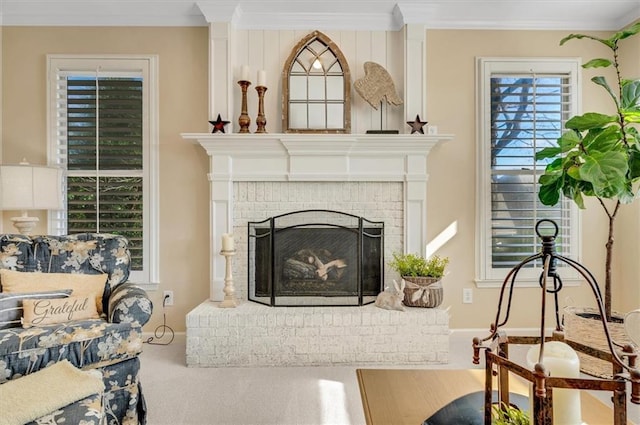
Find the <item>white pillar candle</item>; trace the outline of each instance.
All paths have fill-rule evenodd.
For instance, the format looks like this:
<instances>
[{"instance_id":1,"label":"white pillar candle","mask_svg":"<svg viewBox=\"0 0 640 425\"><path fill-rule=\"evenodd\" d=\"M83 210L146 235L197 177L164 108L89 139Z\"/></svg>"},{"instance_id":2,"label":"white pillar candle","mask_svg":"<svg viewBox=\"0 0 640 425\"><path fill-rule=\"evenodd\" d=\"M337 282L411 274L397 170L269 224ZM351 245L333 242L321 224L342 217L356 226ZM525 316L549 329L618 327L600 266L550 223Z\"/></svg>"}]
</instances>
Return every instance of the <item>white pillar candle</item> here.
<instances>
[{"instance_id":1,"label":"white pillar candle","mask_svg":"<svg viewBox=\"0 0 640 425\"><path fill-rule=\"evenodd\" d=\"M259 70L257 76L257 86L266 86L266 71L264 70Z\"/></svg>"},{"instance_id":2,"label":"white pillar candle","mask_svg":"<svg viewBox=\"0 0 640 425\"><path fill-rule=\"evenodd\" d=\"M222 235L222 250L225 251L233 251L234 249L234 240L232 235L227 233L226 233Z\"/></svg>"},{"instance_id":3,"label":"white pillar candle","mask_svg":"<svg viewBox=\"0 0 640 425\"><path fill-rule=\"evenodd\" d=\"M545 343L544 353L542 362L551 377L576 378L580 378L580 372L579 359L576 353L570 346L563 342L557 341L550 341ZM553 388L553 418L555 424L572 425L582 425L581 413L580 390ZM540 345L534 345L529 350L526 357L528 366L532 370L539 359ZM531 383L530 388L530 417L533 424L533 398L535 395L533 392L533 386Z\"/></svg>"},{"instance_id":4,"label":"white pillar candle","mask_svg":"<svg viewBox=\"0 0 640 425\"><path fill-rule=\"evenodd\" d=\"M243 65L241 69L241 80L245 81L249 81L249 66L247 65Z\"/></svg>"}]
</instances>

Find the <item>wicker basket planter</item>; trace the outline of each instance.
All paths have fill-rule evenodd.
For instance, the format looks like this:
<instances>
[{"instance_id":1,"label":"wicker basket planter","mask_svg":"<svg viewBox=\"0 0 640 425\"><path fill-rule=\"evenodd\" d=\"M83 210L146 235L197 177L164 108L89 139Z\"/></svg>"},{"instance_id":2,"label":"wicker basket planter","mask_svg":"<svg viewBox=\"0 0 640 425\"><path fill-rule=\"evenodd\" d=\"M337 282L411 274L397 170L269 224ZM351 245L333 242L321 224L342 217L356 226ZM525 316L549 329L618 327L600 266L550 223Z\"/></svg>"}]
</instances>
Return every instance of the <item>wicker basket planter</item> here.
<instances>
[{"instance_id":1,"label":"wicker basket planter","mask_svg":"<svg viewBox=\"0 0 640 425\"><path fill-rule=\"evenodd\" d=\"M442 278L402 276L406 283L404 290L404 297L403 304L410 307L417 307L434 308L439 306L443 301L443 289L441 279Z\"/></svg>"},{"instance_id":2,"label":"wicker basket planter","mask_svg":"<svg viewBox=\"0 0 640 425\"><path fill-rule=\"evenodd\" d=\"M609 348L598 309L592 308L586 308L566 307L564 310L563 323L565 338L602 351L609 352ZM613 375L612 363L578 352L580 360L580 368L582 372L593 376L610 379ZM623 322L623 315L612 311L612 321L607 323L612 339L616 342L622 344L630 344L631 342L626 333Z\"/></svg>"}]
</instances>

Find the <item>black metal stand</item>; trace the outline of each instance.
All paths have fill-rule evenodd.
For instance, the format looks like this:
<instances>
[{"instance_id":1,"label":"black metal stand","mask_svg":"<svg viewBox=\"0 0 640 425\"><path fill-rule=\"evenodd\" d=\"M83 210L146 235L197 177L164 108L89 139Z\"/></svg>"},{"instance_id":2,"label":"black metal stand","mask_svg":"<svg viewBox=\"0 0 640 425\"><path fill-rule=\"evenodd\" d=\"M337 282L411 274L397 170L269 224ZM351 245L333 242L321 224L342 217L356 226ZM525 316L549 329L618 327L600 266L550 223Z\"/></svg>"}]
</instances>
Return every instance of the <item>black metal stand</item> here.
<instances>
[{"instance_id":1,"label":"black metal stand","mask_svg":"<svg viewBox=\"0 0 640 425\"><path fill-rule=\"evenodd\" d=\"M612 340L606 320L602 298L596 279L584 266L555 252L555 239L558 233L558 226L554 221L544 219L536 223L536 233L542 240L542 251L525 259L508 273L501 288L495 323L491 324L490 335L484 338L475 337L473 341L473 364L479 364L480 350L485 350L485 425L491 425L492 384L493 376L498 376L498 389L501 401L509 406L509 373L514 373L532 384L534 389L532 423L536 425L553 425L553 388L609 391L613 393L613 425L622 425L627 423L626 399L626 383L631 382L631 394L630 401L635 404L640 404L640 370L637 366L638 351L633 346L619 344ZM565 339L559 313L558 294L562 288L562 281L557 269L557 261L563 262L577 271L584 278L591 288L597 303L609 348L607 352L590 347ZM544 267L539 280L542 298L540 335L533 337L507 337L506 332L499 329L507 323L509 317L517 275L521 268L536 260L543 260ZM612 365L613 379L588 379L553 377L549 375L542 361L542 355L545 343L551 340L563 341L575 350L593 356L610 361ZM533 371L508 359L509 344L540 344L540 358ZM556 329L551 337L545 337L546 299L548 293L554 296ZM541 235L540 225L549 222L554 228L553 234ZM501 315L504 301L506 309L503 319Z\"/></svg>"}]
</instances>

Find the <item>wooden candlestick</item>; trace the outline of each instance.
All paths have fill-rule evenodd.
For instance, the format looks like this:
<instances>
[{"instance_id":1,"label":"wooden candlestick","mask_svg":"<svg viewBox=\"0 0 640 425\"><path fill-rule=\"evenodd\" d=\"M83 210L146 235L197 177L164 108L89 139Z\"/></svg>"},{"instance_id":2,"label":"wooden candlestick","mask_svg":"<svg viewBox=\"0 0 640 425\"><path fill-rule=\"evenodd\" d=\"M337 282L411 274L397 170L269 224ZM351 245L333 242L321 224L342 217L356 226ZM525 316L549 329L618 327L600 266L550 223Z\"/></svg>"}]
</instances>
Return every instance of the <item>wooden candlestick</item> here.
<instances>
[{"instance_id":1,"label":"wooden candlestick","mask_svg":"<svg viewBox=\"0 0 640 425\"><path fill-rule=\"evenodd\" d=\"M266 90L267 92L267 87L263 86L256 86L256 90L258 94L259 99L258 108L258 115L256 120L257 128L256 133L267 133L265 128L267 122L266 118L264 114L264 97Z\"/></svg>"},{"instance_id":2,"label":"wooden candlestick","mask_svg":"<svg viewBox=\"0 0 640 425\"><path fill-rule=\"evenodd\" d=\"M245 80L241 80L237 82L240 86L242 91L242 102L241 113L239 117L238 121L240 128L239 133L250 133L249 127L251 120L248 114L247 107L247 90L251 83L251 82Z\"/></svg>"},{"instance_id":3,"label":"wooden candlestick","mask_svg":"<svg viewBox=\"0 0 640 425\"><path fill-rule=\"evenodd\" d=\"M232 265L231 261L233 256L237 253L235 250L227 251L223 250L219 253L225 257L225 282L223 291L225 295L224 296L224 300L218 305L222 308L233 308L237 307L239 303L235 296L235 289L232 274Z\"/></svg>"}]
</instances>

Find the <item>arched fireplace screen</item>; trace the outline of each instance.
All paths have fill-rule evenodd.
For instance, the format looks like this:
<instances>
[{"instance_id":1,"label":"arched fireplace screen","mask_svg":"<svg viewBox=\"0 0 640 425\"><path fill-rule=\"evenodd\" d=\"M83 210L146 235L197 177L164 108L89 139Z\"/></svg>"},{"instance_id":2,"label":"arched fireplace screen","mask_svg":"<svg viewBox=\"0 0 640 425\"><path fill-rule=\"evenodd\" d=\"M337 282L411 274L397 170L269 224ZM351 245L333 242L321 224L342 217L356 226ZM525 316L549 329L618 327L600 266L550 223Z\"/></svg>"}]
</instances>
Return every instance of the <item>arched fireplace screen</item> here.
<instances>
[{"instance_id":1,"label":"arched fireplace screen","mask_svg":"<svg viewBox=\"0 0 640 425\"><path fill-rule=\"evenodd\" d=\"M384 223L371 221L351 214L327 210L303 210L272 217L263 221L248 223L248 300L271 306L359 306L372 303L383 287L384 265Z\"/></svg>"}]
</instances>

